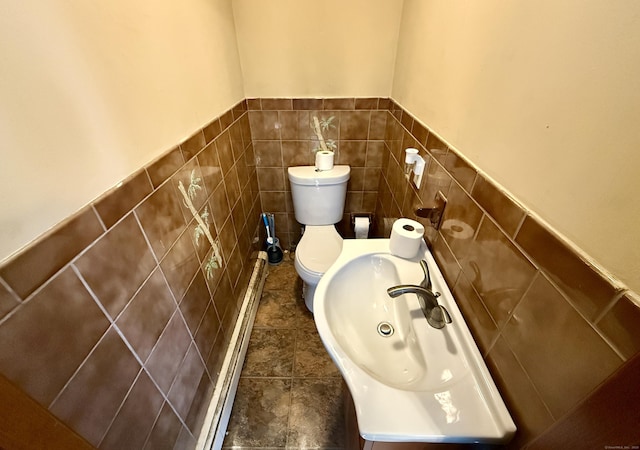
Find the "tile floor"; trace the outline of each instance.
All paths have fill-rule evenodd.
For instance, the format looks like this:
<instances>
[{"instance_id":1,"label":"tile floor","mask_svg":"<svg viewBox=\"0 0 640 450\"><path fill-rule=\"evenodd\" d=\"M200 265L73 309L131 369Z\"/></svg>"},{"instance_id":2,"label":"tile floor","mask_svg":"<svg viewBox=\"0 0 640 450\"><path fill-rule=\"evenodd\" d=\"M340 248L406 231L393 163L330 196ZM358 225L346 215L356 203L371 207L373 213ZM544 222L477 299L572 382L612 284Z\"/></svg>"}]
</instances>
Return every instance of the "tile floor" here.
<instances>
[{"instance_id":1,"label":"tile floor","mask_svg":"<svg viewBox=\"0 0 640 450\"><path fill-rule=\"evenodd\" d=\"M306 308L301 298L302 285L295 271L292 258L293 254L287 254L279 266L270 266L251 337L223 448L284 448L345 449L344 401L341 375L326 352L317 333L312 315Z\"/></svg>"}]
</instances>

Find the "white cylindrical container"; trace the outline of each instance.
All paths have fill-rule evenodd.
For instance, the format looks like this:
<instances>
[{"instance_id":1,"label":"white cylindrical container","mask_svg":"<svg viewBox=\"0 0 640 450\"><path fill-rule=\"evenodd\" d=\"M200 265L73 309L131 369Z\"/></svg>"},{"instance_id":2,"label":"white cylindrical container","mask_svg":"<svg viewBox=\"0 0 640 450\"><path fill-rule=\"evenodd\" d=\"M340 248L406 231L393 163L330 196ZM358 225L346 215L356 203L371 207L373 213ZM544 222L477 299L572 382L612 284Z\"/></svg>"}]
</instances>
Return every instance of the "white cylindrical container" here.
<instances>
[{"instance_id":1,"label":"white cylindrical container","mask_svg":"<svg viewBox=\"0 0 640 450\"><path fill-rule=\"evenodd\" d=\"M315 165L317 170L321 171L325 171L333 169L334 163L334 152L330 151L316 151Z\"/></svg>"},{"instance_id":2,"label":"white cylindrical container","mask_svg":"<svg viewBox=\"0 0 640 450\"><path fill-rule=\"evenodd\" d=\"M402 218L395 221L392 228L389 245L390 253L396 256L403 258L410 259L414 257L418 254L425 230L423 225L416 221L406 218Z\"/></svg>"}]
</instances>

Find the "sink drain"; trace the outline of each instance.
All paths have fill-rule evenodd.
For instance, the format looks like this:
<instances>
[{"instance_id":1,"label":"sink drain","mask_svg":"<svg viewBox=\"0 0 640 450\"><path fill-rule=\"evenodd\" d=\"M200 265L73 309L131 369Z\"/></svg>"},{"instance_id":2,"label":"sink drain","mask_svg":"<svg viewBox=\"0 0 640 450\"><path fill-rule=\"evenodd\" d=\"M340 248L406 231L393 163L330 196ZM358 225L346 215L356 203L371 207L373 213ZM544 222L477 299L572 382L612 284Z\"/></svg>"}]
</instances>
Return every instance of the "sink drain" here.
<instances>
[{"instance_id":1,"label":"sink drain","mask_svg":"<svg viewBox=\"0 0 640 450\"><path fill-rule=\"evenodd\" d=\"M379 334L384 337L388 337L394 334L394 330L393 326L390 323L386 322L382 322L378 324L377 328L378 334Z\"/></svg>"}]
</instances>

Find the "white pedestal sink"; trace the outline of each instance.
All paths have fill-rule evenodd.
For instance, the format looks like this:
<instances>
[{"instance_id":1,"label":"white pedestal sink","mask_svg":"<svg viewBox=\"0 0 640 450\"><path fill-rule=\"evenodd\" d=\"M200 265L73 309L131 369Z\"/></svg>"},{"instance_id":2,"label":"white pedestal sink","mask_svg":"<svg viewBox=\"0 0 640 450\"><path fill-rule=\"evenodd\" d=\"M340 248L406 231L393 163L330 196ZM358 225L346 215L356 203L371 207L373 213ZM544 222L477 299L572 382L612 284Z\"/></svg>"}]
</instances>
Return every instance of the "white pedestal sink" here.
<instances>
[{"instance_id":1,"label":"white pedestal sink","mask_svg":"<svg viewBox=\"0 0 640 450\"><path fill-rule=\"evenodd\" d=\"M370 441L401 442L485 443L506 443L512 438L516 428L455 302L432 256L423 242L419 257L409 260L390 255L388 238L387 239L345 240L341 255L318 283L314 301L315 322L324 345L341 372L353 397L361 436ZM419 263L421 258L427 261L434 290L443 294L437 299L449 312L453 322L442 329L432 328L424 317L415 294L405 294L393 300L387 293L387 288L401 284L420 284L424 276Z\"/></svg>"}]
</instances>

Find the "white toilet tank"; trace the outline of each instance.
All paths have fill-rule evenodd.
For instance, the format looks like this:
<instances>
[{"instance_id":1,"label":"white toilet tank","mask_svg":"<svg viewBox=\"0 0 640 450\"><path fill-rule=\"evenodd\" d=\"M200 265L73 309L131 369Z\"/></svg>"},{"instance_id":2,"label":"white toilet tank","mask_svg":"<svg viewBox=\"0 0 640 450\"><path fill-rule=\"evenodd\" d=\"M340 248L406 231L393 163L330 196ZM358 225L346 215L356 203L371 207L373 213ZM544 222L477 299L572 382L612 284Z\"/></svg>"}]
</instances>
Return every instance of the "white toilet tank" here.
<instances>
[{"instance_id":1,"label":"white toilet tank","mask_svg":"<svg viewBox=\"0 0 640 450\"><path fill-rule=\"evenodd\" d=\"M347 186L350 175L350 167L346 165L338 165L327 171L316 171L314 166L289 167L288 172L294 207L295 217L298 222L305 225L331 225L340 222L344 210Z\"/></svg>"}]
</instances>

